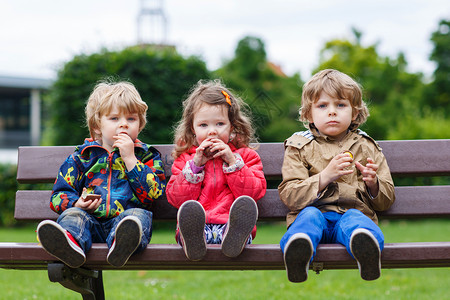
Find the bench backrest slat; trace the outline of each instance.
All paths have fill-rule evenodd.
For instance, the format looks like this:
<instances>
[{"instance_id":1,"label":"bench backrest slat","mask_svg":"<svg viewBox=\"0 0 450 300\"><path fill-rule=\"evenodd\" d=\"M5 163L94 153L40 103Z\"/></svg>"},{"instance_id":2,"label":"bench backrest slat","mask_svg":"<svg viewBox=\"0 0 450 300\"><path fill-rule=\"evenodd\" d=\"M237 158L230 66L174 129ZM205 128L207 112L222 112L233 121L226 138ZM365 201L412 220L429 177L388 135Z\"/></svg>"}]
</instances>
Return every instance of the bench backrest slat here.
<instances>
[{"instance_id":1,"label":"bench backrest slat","mask_svg":"<svg viewBox=\"0 0 450 300\"><path fill-rule=\"evenodd\" d=\"M434 175L441 176L450 175L450 140L396 140L394 141L380 141L379 143L382 148L387 160L393 176L397 175L414 176L430 176Z\"/></svg>"},{"instance_id":2,"label":"bench backrest slat","mask_svg":"<svg viewBox=\"0 0 450 300\"><path fill-rule=\"evenodd\" d=\"M383 149L393 175L425 176L436 175L450 175L450 140L412 140L410 141L380 141L379 144ZM61 163L74 151L74 146L64 146L42 147L30 146L32 147L19 147L19 157L17 179L20 183L47 182L53 182ZM284 148L282 143L261 143L257 150L262 159L265 174L269 177L280 177ZM165 165L165 172L169 177L171 173L170 169L173 159L171 156L172 145L157 145L155 146L161 153L162 159Z\"/></svg>"},{"instance_id":3,"label":"bench backrest slat","mask_svg":"<svg viewBox=\"0 0 450 300\"><path fill-rule=\"evenodd\" d=\"M412 141L379 141L380 145L383 149L393 176L429 176L433 175L450 176L450 140L414 140ZM426 186L422 187L396 187L396 202L391 209L378 214L382 217L419 217L450 216L450 186ZM74 146L55 146L51 147L19 147L17 179L19 183L53 183L61 163L74 151ZM49 209L50 191L18 191L16 197L15 218L19 220L30 220L53 219L58 216ZM281 167L283 160L284 147L282 143L261 143L257 150L262 160L266 177L278 183L281 179ZM276 188L268 189L265 197L258 202L260 220L276 219L283 220L288 210L279 199ZM176 219L176 210L168 204L165 198L156 201L154 208L155 219ZM160 152L165 166L166 175L170 176L170 170L173 159L171 155L173 145L155 145Z\"/></svg>"}]
</instances>

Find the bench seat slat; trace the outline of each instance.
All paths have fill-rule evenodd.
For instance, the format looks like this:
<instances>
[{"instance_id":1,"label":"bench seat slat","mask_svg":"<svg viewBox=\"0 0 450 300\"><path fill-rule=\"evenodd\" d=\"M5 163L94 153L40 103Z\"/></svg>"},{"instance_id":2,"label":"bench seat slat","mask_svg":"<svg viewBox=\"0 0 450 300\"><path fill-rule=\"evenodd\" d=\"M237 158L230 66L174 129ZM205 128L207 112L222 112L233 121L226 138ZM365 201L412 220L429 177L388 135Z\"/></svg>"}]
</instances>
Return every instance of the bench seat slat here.
<instances>
[{"instance_id":1,"label":"bench seat slat","mask_svg":"<svg viewBox=\"0 0 450 300\"><path fill-rule=\"evenodd\" d=\"M236 258L229 258L223 255L219 245L208 245L207 253L204 259L198 262L189 261L185 256L181 247L176 244L150 244L144 252L132 256L122 270L157 270L161 269L186 270L268 270L280 270L284 269L282 254L278 244L257 244L247 245L242 254ZM382 254L382 268L436 267L450 267L450 242L422 243L387 243ZM38 243L0 243L0 267L15 269L47 269L47 263L55 261L53 257L46 253ZM352 269L357 268L356 263L341 244L319 244L316 257L311 268L322 264L323 269ZM93 244L92 250L87 255L87 263L83 266L89 269L104 270L116 269L106 262L106 257L108 250L106 244Z\"/></svg>"}]
</instances>

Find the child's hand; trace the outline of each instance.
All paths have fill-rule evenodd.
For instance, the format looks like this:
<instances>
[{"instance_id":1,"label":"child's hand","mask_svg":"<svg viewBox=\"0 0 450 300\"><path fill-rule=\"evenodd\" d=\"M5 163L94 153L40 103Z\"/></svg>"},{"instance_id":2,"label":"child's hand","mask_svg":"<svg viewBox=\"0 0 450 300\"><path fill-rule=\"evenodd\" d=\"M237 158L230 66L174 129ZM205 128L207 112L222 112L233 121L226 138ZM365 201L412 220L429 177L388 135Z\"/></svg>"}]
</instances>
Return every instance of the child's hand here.
<instances>
[{"instance_id":1,"label":"child's hand","mask_svg":"<svg viewBox=\"0 0 450 300\"><path fill-rule=\"evenodd\" d=\"M371 195L375 198L378 194L378 180L376 172L377 172L379 166L370 158L367 158L368 163L364 166L358 162L355 162L355 164L358 169L361 173L363 177L363 180L370 191Z\"/></svg>"},{"instance_id":2,"label":"child's hand","mask_svg":"<svg viewBox=\"0 0 450 300\"><path fill-rule=\"evenodd\" d=\"M217 157L221 157L228 165L233 165L236 161L235 157L231 150L229 146L221 140L217 138L209 138L204 140L196 150L196 153L193 159L196 166L201 167L209 160Z\"/></svg>"},{"instance_id":3,"label":"child's hand","mask_svg":"<svg viewBox=\"0 0 450 300\"><path fill-rule=\"evenodd\" d=\"M134 167L138 161L134 153L134 141L127 134L123 133L120 133L112 138L116 139L113 145L111 146L118 148L121 156L123 160L124 161L128 171L131 171Z\"/></svg>"},{"instance_id":4,"label":"child's hand","mask_svg":"<svg viewBox=\"0 0 450 300\"><path fill-rule=\"evenodd\" d=\"M112 146L115 147L119 148L120 154L122 158L125 158L130 156L134 156L134 143L130 137L126 134L124 133L120 133L117 135L112 137L116 140Z\"/></svg>"},{"instance_id":5,"label":"child's hand","mask_svg":"<svg viewBox=\"0 0 450 300\"><path fill-rule=\"evenodd\" d=\"M214 153L213 158L220 157L221 157L223 161L229 165L232 165L236 163L236 160L234 155L229 146L224 142L220 139L216 138L214 138L210 140L213 144L209 147L209 151L213 153Z\"/></svg>"},{"instance_id":6,"label":"child's hand","mask_svg":"<svg viewBox=\"0 0 450 300\"><path fill-rule=\"evenodd\" d=\"M206 154L211 153L210 148L210 147L213 143L210 138L206 139L197 147L196 152L193 159L195 165L199 167L203 166L206 162L212 158L212 156Z\"/></svg>"},{"instance_id":7,"label":"child's hand","mask_svg":"<svg viewBox=\"0 0 450 300\"><path fill-rule=\"evenodd\" d=\"M338 179L342 176L350 174L353 172L353 169L347 169L351 164L353 160L349 155L345 153L341 153L334 157L327 166L320 174L319 185L319 193L329 184L334 181Z\"/></svg>"},{"instance_id":8,"label":"child's hand","mask_svg":"<svg viewBox=\"0 0 450 300\"><path fill-rule=\"evenodd\" d=\"M83 188L83 192L79 199L74 203L74 207L77 207L82 209L89 213L93 213L99 207L101 203L101 199L100 195L97 195L97 197L92 197L92 194L85 195L86 188Z\"/></svg>"}]
</instances>

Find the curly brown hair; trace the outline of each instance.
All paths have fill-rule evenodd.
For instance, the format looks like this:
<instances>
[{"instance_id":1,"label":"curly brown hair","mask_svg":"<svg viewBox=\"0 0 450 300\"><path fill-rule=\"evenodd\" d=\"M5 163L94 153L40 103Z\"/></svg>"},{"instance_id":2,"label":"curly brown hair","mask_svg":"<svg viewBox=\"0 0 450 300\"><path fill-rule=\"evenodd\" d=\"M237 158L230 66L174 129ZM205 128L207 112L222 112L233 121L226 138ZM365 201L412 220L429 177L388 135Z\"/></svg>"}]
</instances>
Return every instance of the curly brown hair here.
<instances>
[{"instance_id":1,"label":"curly brown hair","mask_svg":"<svg viewBox=\"0 0 450 300\"><path fill-rule=\"evenodd\" d=\"M318 101L321 93L324 92L333 97L339 99L344 99L349 100L353 109L353 116L356 115L356 119L350 125L349 129L352 130L357 128L366 121L369 115L369 111L365 103L362 99L362 91L360 85L349 76L339 71L332 69L325 69L317 73L303 86L302 99L302 104L299 111L300 115L300 120L306 128L310 128L309 120L311 116L311 109L313 104Z\"/></svg>"}]
</instances>

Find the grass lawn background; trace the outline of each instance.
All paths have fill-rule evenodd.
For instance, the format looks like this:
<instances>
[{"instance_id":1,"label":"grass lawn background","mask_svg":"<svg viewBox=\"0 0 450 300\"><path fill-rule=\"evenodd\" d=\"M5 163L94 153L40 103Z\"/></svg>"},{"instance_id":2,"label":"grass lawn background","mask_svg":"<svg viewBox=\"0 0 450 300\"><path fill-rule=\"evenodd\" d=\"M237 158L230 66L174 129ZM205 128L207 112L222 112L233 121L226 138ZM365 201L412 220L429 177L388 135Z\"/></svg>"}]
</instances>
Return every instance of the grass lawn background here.
<instances>
[{"instance_id":1,"label":"grass lawn background","mask_svg":"<svg viewBox=\"0 0 450 300\"><path fill-rule=\"evenodd\" d=\"M295 284L288 281L284 270L268 271L103 271L106 299L284 299L324 299L328 298L335 299L448 299L448 286L450 282L450 268L429 268L425 269L382 269L381 279L371 282L362 281L357 270L326 270L317 275L311 270L307 282ZM0 299L74 299L81 299L80 295L64 288L57 283L50 282L46 271L29 271L0 269ZM381 221L380 226L384 233L386 243L405 242L450 241L450 220L432 219L433 220ZM36 242L35 224L20 228L0 228L0 242ZM270 224L261 223L258 227L258 233L254 243L270 243L277 244L285 231L284 223ZM156 223L151 243L174 243L174 223Z\"/></svg>"}]
</instances>

